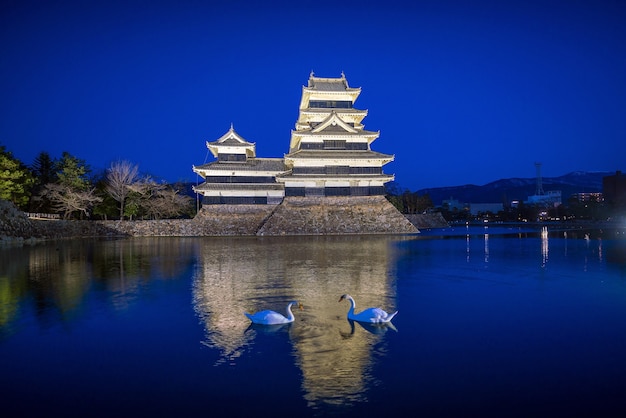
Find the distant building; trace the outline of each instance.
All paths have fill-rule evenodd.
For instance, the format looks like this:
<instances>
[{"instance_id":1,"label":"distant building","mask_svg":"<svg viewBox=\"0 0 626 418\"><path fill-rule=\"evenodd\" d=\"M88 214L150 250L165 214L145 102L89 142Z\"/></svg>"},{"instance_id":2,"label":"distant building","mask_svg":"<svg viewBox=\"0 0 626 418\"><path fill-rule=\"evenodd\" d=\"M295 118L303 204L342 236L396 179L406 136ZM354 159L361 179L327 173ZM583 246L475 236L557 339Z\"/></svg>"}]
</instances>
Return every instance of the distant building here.
<instances>
[{"instance_id":1,"label":"distant building","mask_svg":"<svg viewBox=\"0 0 626 418\"><path fill-rule=\"evenodd\" d=\"M536 191L535 195L528 196L528 200L523 203L530 205L544 207L542 208L556 207L562 204L561 190L544 192L542 183L541 168L541 162L535 162L536 172Z\"/></svg>"},{"instance_id":2,"label":"distant building","mask_svg":"<svg viewBox=\"0 0 626 418\"><path fill-rule=\"evenodd\" d=\"M604 200L603 195L603 193L599 192L578 192L580 193L576 193L572 194L571 198L574 199L579 202L601 202Z\"/></svg>"},{"instance_id":3,"label":"distant building","mask_svg":"<svg viewBox=\"0 0 626 418\"><path fill-rule=\"evenodd\" d=\"M615 175L603 177L603 194L606 202L611 205L619 208L626 207L626 177L618 170Z\"/></svg>"},{"instance_id":4,"label":"distant building","mask_svg":"<svg viewBox=\"0 0 626 418\"><path fill-rule=\"evenodd\" d=\"M307 86L303 87L298 119L292 131L289 152L282 158L257 158L255 144L247 141L236 132L232 126L228 132L216 141L205 143L217 160L197 167L193 165L193 171L204 179L204 183L193 188L195 192L203 195L203 204L278 204L287 196L381 196L385 194L384 184L393 180L394 176L383 173L382 166L394 160L394 156L373 151L370 146L379 136L379 132L365 130L362 122L368 111L354 108L354 104L361 92L361 88L350 88L343 72L340 78L326 78L316 77L311 73Z\"/></svg>"},{"instance_id":5,"label":"distant building","mask_svg":"<svg viewBox=\"0 0 626 418\"><path fill-rule=\"evenodd\" d=\"M548 191L543 194L539 194L528 196L528 200L523 203L530 205L534 205L544 207L556 207L562 204L562 194L560 190L555 191Z\"/></svg>"},{"instance_id":6,"label":"distant building","mask_svg":"<svg viewBox=\"0 0 626 418\"><path fill-rule=\"evenodd\" d=\"M485 214L489 212L495 214L504 210L504 205L501 203L470 203L470 211L471 215L476 216L476 215Z\"/></svg>"},{"instance_id":7,"label":"distant building","mask_svg":"<svg viewBox=\"0 0 626 418\"><path fill-rule=\"evenodd\" d=\"M461 211L467 209L469 205L451 197L450 199L446 199L442 201L442 206L447 207L448 210L453 211Z\"/></svg>"}]
</instances>

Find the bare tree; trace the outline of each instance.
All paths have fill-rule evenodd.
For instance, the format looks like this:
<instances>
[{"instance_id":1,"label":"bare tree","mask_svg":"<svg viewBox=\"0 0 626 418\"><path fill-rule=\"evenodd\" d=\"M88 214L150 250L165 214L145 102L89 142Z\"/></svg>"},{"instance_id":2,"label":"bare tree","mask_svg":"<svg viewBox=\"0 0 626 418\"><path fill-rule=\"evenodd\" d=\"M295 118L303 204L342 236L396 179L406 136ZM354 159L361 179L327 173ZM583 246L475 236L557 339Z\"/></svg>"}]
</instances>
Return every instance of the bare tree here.
<instances>
[{"instance_id":1,"label":"bare tree","mask_svg":"<svg viewBox=\"0 0 626 418\"><path fill-rule=\"evenodd\" d=\"M81 219L83 216L89 217L89 211L93 205L102 201L102 198L95 195L95 188L84 190L76 190L67 185L53 183L49 183L44 186L42 193L51 203L54 209L59 212L63 213L63 219L69 219L74 212L80 212Z\"/></svg>"},{"instance_id":2,"label":"bare tree","mask_svg":"<svg viewBox=\"0 0 626 418\"><path fill-rule=\"evenodd\" d=\"M164 183L158 183L148 177L139 182L136 182L130 187L142 214L150 219L157 219L177 217L186 211L192 203L191 197L181 195L170 186Z\"/></svg>"},{"instance_id":3,"label":"bare tree","mask_svg":"<svg viewBox=\"0 0 626 418\"><path fill-rule=\"evenodd\" d=\"M133 187L138 183L138 166L133 164L125 160L121 161L113 162L107 171L106 180L106 190L120 205L120 219L123 219L124 215L124 208L125 202L129 194L133 191Z\"/></svg>"},{"instance_id":4,"label":"bare tree","mask_svg":"<svg viewBox=\"0 0 626 418\"><path fill-rule=\"evenodd\" d=\"M177 191L170 187L164 187L155 191L148 203L148 207L146 208L148 215L154 219L165 218L171 218L179 216L181 213L185 212L192 202L192 197L180 195Z\"/></svg>"}]
</instances>

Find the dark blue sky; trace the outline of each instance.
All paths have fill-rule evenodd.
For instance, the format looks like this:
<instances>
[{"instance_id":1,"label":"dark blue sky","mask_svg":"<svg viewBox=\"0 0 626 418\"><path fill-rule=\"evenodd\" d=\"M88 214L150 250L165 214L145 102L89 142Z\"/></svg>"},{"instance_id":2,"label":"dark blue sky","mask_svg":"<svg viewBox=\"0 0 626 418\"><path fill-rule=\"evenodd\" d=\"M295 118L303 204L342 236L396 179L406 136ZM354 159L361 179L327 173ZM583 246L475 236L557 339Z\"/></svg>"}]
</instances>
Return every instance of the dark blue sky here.
<instances>
[{"instance_id":1,"label":"dark blue sky","mask_svg":"<svg viewBox=\"0 0 626 418\"><path fill-rule=\"evenodd\" d=\"M108 167L113 160L124 159L139 165L140 170L159 179L197 181L190 167L213 160L204 143L221 137L233 123L239 135L256 144L258 157L281 157L288 152L291 131L295 124L302 87L313 70L318 77L338 77L343 70L351 86L363 88L355 107L369 110L364 128L382 132L371 148L397 157L384 168L403 187L413 190L470 183L480 185L505 177L535 177L535 161L542 162L542 176L551 177L575 171L626 171L626 4L622 1L415 1L410 5L393 1L290 1L264 2L156 1L90 2L5 0L0 6L0 143L28 165L43 150L58 158L64 150L86 161L95 171Z\"/></svg>"}]
</instances>

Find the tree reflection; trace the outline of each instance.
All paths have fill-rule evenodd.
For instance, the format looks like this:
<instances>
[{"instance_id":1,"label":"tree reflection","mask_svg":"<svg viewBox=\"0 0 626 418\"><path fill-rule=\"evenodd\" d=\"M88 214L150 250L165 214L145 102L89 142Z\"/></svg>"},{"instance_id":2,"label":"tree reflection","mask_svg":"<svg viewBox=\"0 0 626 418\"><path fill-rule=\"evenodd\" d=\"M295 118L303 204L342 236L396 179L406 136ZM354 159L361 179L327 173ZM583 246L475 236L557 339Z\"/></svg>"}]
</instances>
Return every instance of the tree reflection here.
<instances>
[{"instance_id":1,"label":"tree reflection","mask_svg":"<svg viewBox=\"0 0 626 418\"><path fill-rule=\"evenodd\" d=\"M65 321L81 316L88 292L94 288L103 290L116 309L124 309L135 296L142 283L152 280L178 278L195 258L195 240L176 238L138 238L119 240L98 240L82 239L55 242L32 246L8 248L0 250L0 326L3 332L7 332L19 314L20 309L32 308L41 325L48 326L58 321Z\"/></svg>"}]
</instances>

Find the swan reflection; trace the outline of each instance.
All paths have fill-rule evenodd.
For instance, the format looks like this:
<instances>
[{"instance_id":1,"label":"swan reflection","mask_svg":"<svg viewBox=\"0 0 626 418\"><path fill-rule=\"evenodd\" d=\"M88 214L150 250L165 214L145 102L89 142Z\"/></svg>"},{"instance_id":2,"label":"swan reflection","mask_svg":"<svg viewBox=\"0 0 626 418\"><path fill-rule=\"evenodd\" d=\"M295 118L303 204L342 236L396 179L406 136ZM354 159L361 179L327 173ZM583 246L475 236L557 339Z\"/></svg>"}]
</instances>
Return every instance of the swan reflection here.
<instances>
[{"instance_id":1,"label":"swan reflection","mask_svg":"<svg viewBox=\"0 0 626 418\"><path fill-rule=\"evenodd\" d=\"M348 320L351 328L350 334L341 334L345 337L351 337L355 332L355 323L359 325L362 329L372 334L377 335L381 335L385 334L388 330L392 330L398 332L397 328L391 322L385 323L377 323L379 324L371 323L363 323L358 321Z\"/></svg>"},{"instance_id":2,"label":"swan reflection","mask_svg":"<svg viewBox=\"0 0 626 418\"><path fill-rule=\"evenodd\" d=\"M337 302L337 296L348 290L358 295L363 304L384 304L395 311L395 295L389 266L393 264L394 251L390 242L396 242L398 237L376 237L309 237L305 240L297 237L271 237L224 239L212 239L203 241L193 287L195 309L205 328L205 344L220 351L223 361L234 361L249 350L254 338L262 333L284 334L291 340L295 362L302 372L302 389L309 406L314 407L324 404L347 404L367 399L366 392L373 379L371 371L374 353L385 352L377 345L385 343L384 334L395 327L368 327L360 325L361 332L354 332L354 324L346 323L346 306ZM288 300L300 300L306 308L296 314L295 322L273 327L252 325L242 312L264 309L268 306L280 306Z\"/></svg>"},{"instance_id":3,"label":"swan reflection","mask_svg":"<svg viewBox=\"0 0 626 418\"><path fill-rule=\"evenodd\" d=\"M257 333L266 334L274 334L285 331L289 331L293 323L274 324L270 325L250 323L248 327L244 332L247 333L252 331Z\"/></svg>"}]
</instances>

